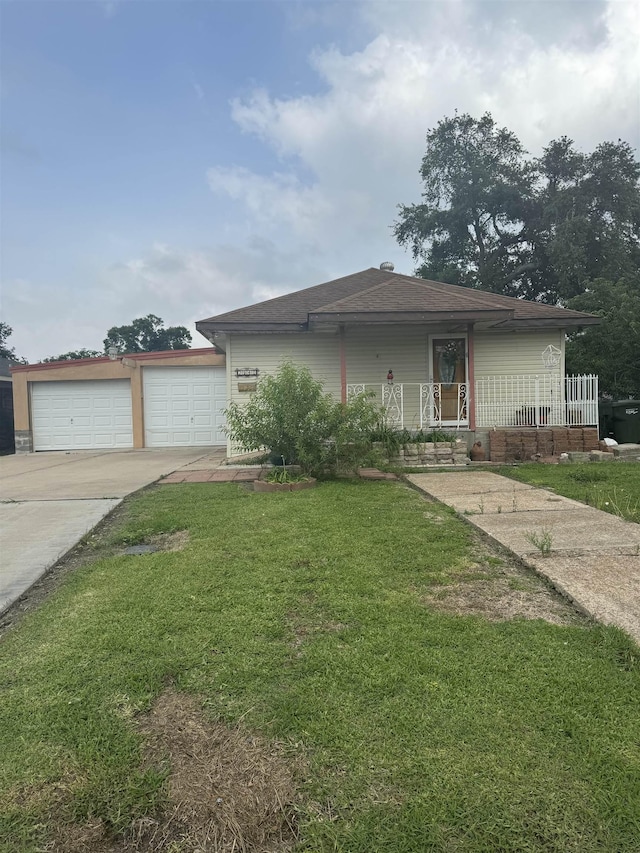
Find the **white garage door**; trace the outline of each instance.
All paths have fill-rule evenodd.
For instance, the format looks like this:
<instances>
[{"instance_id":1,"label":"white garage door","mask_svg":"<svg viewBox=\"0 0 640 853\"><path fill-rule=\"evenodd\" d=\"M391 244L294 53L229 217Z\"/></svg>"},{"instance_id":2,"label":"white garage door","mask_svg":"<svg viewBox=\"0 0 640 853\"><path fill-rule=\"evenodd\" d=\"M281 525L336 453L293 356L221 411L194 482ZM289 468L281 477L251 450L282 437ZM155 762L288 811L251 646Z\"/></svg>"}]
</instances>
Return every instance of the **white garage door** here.
<instances>
[{"instance_id":1,"label":"white garage door","mask_svg":"<svg viewBox=\"0 0 640 853\"><path fill-rule=\"evenodd\" d=\"M143 372L145 432L145 442L147 447L189 446L207 446L226 445L225 422L224 410L226 406L226 372L224 367L144 367Z\"/></svg>"},{"instance_id":2,"label":"white garage door","mask_svg":"<svg viewBox=\"0 0 640 853\"><path fill-rule=\"evenodd\" d=\"M129 379L96 381L92 380L43 382L31 385L31 401L34 450L45 450L127 448L133 446L131 392Z\"/></svg>"}]
</instances>

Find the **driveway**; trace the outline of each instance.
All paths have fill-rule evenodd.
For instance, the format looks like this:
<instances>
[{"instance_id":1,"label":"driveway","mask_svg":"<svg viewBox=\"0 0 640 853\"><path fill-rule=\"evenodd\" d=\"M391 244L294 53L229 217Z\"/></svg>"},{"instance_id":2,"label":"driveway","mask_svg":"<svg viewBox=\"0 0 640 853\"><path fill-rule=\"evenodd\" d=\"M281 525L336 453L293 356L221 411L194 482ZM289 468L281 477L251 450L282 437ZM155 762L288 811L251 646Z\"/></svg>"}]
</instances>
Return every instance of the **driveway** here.
<instances>
[{"instance_id":1,"label":"driveway","mask_svg":"<svg viewBox=\"0 0 640 853\"><path fill-rule=\"evenodd\" d=\"M57 452L0 457L0 614L5 610L68 551L127 495L204 456L224 458L224 451L210 448L171 448L157 450Z\"/></svg>"}]
</instances>

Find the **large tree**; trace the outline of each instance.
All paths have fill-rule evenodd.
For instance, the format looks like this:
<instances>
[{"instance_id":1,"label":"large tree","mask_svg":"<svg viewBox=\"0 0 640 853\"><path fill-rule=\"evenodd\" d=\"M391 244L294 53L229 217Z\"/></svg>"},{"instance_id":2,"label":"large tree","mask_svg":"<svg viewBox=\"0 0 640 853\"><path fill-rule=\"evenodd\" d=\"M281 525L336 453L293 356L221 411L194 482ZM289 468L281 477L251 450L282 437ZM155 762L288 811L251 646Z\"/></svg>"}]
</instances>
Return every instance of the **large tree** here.
<instances>
[{"instance_id":1,"label":"large tree","mask_svg":"<svg viewBox=\"0 0 640 853\"><path fill-rule=\"evenodd\" d=\"M427 135L427 148L420 170L423 186L422 203L400 207L399 221L395 225L395 235L402 245L411 247L415 261L422 262L418 272L424 277L499 292L506 292L515 288L530 260L524 230L534 194L534 170L526 160L524 149L516 136L505 128L498 128L488 112L479 121L466 114L443 119Z\"/></svg>"},{"instance_id":2,"label":"large tree","mask_svg":"<svg viewBox=\"0 0 640 853\"><path fill-rule=\"evenodd\" d=\"M105 353L108 353L110 347L115 347L119 352L128 353L188 349L191 342L191 335L185 326L177 326L164 328L163 320L152 314L133 320L131 324L109 329L104 340Z\"/></svg>"},{"instance_id":3,"label":"large tree","mask_svg":"<svg viewBox=\"0 0 640 853\"><path fill-rule=\"evenodd\" d=\"M562 303L588 290L588 283L597 279L606 279L613 282L633 274L640 264L640 167L629 145L622 141L601 143L591 154L585 155L575 150L572 140L563 137L550 143L536 163L539 175L536 210L529 223L529 236L535 247L538 275L546 279L549 291Z\"/></svg>"},{"instance_id":4,"label":"large tree","mask_svg":"<svg viewBox=\"0 0 640 853\"><path fill-rule=\"evenodd\" d=\"M637 269L640 261L640 166L627 142L604 142L588 155L578 152L567 136L551 142L539 158L531 158L513 133L497 126L489 112L477 120L466 114L443 119L427 135L427 146L420 170L423 186L422 203L402 206L394 230L399 243L411 248L421 276L551 303L563 302L583 292L590 280L604 277L615 281Z\"/></svg>"},{"instance_id":5,"label":"large tree","mask_svg":"<svg viewBox=\"0 0 640 853\"><path fill-rule=\"evenodd\" d=\"M587 291L569 301L569 307L599 315L603 318L601 324L573 332L570 336L566 346L566 363L568 373L593 373L599 376L600 393L616 399L630 397L640 400L640 272L614 282L604 279L597 279L589 283Z\"/></svg>"}]
</instances>

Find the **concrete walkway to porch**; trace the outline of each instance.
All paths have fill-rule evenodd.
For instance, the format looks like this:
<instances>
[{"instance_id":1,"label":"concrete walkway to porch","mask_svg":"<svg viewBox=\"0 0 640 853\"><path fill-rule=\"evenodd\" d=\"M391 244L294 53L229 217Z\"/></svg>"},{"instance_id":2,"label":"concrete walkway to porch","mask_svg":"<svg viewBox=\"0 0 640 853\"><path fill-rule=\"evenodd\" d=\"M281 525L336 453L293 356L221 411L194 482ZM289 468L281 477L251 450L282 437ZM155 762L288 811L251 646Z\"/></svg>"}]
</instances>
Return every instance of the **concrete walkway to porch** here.
<instances>
[{"instance_id":1,"label":"concrete walkway to porch","mask_svg":"<svg viewBox=\"0 0 640 853\"><path fill-rule=\"evenodd\" d=\"M450 506L474 526L516 555L594 619L621 627L640 644L640 525L625 520L546 490L512 480L493 473L467 471L463 472L411 474L406 479L426 494ZM543 537L550 536L551 552L544 557L530 539Z\"/></svg>"},{"instance_id":2,"label":"concrete walkway to porch","mask_svg":"<svg viewBox=\"0 0 640 853\"><path fill-rule=\"evenodd\" d=\"M265 468L261 465L225 465L226 457L224 449L217 449L193 461L188 463L161 479L158 484L198 483L211 482L217 483L244 482L252 482L264 476Z\"/></svg>"}]
</instances>

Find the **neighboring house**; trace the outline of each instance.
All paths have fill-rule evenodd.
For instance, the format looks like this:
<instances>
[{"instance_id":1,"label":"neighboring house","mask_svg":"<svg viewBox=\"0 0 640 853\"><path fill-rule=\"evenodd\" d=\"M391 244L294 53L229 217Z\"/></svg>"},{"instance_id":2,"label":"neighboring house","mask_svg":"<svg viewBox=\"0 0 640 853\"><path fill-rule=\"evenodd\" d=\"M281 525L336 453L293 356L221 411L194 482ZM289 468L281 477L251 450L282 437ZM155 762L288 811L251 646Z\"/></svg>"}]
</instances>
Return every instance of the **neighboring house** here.
<instances>
[{"instance_id":1,"label":"neighboring house","mask_svg":"<svg viewBox=\"0 0 640 853\"><path fill-rule=\"evenodd\" d=\"M0 452L13 451L14 447L13 397L11 371L11 367L17 362L0 356Z\"/></svg>"},{"instance_id":2,"label":"neighboring house","mask_svg":"<svg viewBox=\"0 0 640 853\"><path fill-rule=\"evenodd\" d=\"M565 378L564 347L566 330L601 322L593 315L399 274L388 263L306 289L199 321L195 327L210 341L226 353L228 397L237 403L247 399L260 377L274 372L285 357L308 367L333 396L344 401L361 391L373 391L386 411L389 423L415 431L440 427L468 432L469 438L495 427L597 425L597 377Z\"/></svg>"},{"instance_id":3,"label":"neighboring house","mask_svg":"<svg viewBox=\"0 0 640 853\"><path fill-rule=\"evenodd\" d=\"M226 442L224 410L226 406L227 386L224 356L211 347L200 349L142 353L12 367L17 452L45 450L113 449L185 446L224 446Z\"/></svg>"}]
</instances>

